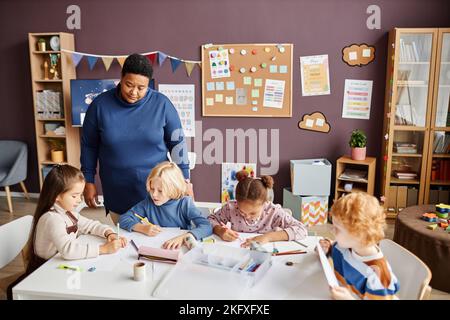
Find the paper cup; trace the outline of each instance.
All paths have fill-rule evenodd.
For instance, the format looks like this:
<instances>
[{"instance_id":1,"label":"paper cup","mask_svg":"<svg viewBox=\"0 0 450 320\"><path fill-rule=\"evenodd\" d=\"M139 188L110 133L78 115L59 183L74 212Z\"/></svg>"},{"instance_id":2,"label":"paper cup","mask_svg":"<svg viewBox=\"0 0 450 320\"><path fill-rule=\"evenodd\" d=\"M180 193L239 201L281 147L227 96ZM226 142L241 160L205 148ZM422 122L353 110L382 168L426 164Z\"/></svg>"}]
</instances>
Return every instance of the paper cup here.
<instances>
[{"instance_id":1,"label":"paper cup","mask_svg":"<svg viewBox=\"0 0 450 320\"><path fill-rule=\"evenodd\" d=\"M145 263L141 262L138 262L134 264L134 280L137 281L143 281L145 280L146 272L146 267Z\"/></svg>"}]
</instances>

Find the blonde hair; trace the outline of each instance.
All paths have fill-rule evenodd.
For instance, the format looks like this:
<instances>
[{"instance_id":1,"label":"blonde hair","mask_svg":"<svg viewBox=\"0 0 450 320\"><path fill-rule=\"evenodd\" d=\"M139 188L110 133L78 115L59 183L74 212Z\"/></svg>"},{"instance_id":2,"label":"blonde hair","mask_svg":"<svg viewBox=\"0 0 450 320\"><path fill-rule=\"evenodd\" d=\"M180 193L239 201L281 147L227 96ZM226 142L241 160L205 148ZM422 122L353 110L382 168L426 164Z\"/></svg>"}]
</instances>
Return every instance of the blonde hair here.
<instances>
[{"instance_id":1,"label":"blonde hair","mask_svg":"<svg viewBox=\"0 0 450 320\"><path fill-rule=\"evenodd\" d=\"M151 182L156 178L160 178L162 185L162 190L163 194L171 199L180 199L185 195L187 191L187 187L181 169L173 162L166 161L161 163L154 167L147 179L146 184L147 191L150 192Z\"/></svg>"},{"instance_id":2,"label":"blonde hair","mask_svg":"<svg viewBox=\"0 0 450 320\"><path fill-rule=\"evenodd\" d=\"M384 230L386 226L385 215L384 209L375 197L363 192L354 192L356 193L351 193L338 199L331 208L332 218L338 218L340 221L350 234L361 238L364 246L372 245L377 243L384 238Z\"/></svg>"}]
</instances>

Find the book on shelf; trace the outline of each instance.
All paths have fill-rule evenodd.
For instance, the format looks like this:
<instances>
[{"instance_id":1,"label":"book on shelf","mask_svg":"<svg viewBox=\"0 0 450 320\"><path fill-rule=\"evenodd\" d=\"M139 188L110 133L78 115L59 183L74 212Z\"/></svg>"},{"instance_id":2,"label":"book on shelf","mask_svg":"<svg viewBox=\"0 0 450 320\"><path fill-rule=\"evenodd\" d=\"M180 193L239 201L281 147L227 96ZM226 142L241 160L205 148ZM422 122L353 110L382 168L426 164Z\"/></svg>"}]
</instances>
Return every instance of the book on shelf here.
<instances>
[{"instance_id":1,"label":"book on shelf","mask_svg":"<svg viewBox=\"0 0 450 320\"><path fill-rule=\"evenodd\" d=\"M417 146L416 144L408 143L395 143L395 150L397 153L406 154L417 154Z\"/></svg>"},{"instance_id":2,"label":"book on shelf","mask_svg":"<svg viewBox=\"0 0 450 320\"><path fill-rule=\"evenodd\" d=\"M432 163L431 174L431 180L432 182L437 181L449 181L450 179L450 160L446 159L433 159Z\"/></svg>"},{"instance_id":3,"label":"book on shelf","mask_svg":"<svg viewBox=\"0 0 450 320\"><path fill-rule=\"evenodd\" d=\"M393 173L394 177L395 177L401 180L412 180L416 179L418 175L417 172L411 171L405 171L395 170Z\"/></svg>"},{"instance_id":4,"label":"book on shelf","mask_svg":"<svg viewBox=\"0 0 450 320\"><path fill-rule=\"evenodd\" d=\"M434 132L433 151L437 154L445 154L450 152L450 136L444 132L438 131Z\"/></svg>"},{"instance_id":5,"label":"book on shelf","mask_svg":"<svg viewBox=\"0 0 450 320\"><path fill-rule=\"evenodd\" d=\"M400 61L403 62L420 62L421 60L423 49L423 41L419 41L419 44L416 43L416 41L405 41L404 39L400 38Z\"/></svg>"},{"instance_id":6,"label":"book on shelf","mask_svg":"<svg viewBox=\"0 0 450 320\"><path fill-rule=\"evenodd\" d=\"M339 177L339 179L344 180L352 181L357 182L367 182L367 175L368 175L367 171L351 169L346 169Z\"/></svg>"},{"instance_id":7,"label":"book on shelf","mask_svg":"<svg viewBox=\"0 0 450 320\"><path fill-rule=\"evenodd\" d=\"M409 105L404 105L398 104L400 105L396 105L396 109L395 118L396 119L395 123L399 125L414 125L415 127L416 123L415 118L413 114L413 108Z\"/></svg>"}]
</instances>

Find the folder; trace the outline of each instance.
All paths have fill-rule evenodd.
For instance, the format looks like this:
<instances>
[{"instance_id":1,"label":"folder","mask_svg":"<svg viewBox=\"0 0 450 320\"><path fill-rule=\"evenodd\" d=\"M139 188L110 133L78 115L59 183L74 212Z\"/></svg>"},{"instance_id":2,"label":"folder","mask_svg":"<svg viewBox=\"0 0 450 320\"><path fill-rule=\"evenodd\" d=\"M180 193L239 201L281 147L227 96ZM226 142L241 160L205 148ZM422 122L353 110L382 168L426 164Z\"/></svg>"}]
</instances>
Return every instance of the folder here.
<instances>
[{"instance_id":1,"label":"folder","mask_svg":"<svg viewBox=\"0 0 450 320\"><path fill-rule=\"evenodd\" d=\"M385 196L387 199L387 205L388 211L391 211L396 212L397 202L397 186L389 186L389 193L386 195Z\"/></svg>"},{"instance_id":2,"label":"folder","mask_svg":"<svg viewBox=\"0 0 450 320\"><path fill-rule=\"evenodd\" d=\"M138 259L143 258L153 261L169 263L175 264L179 259L181 254L180 250L173 250L158 248L149 247L145 246L140 246L138 252Z\"/></svg>"},{"instance_id":3,"label":"folder","mask_svg":"<svg viewBox=\"0 0 450 320\"><path fill-rule=\"evenodd\" d=\"M407 207L417 205L418 197L418 189L414 188L408 188L407 193Z\"/></svg>"},{"instance_id":4,"label":"folder","mask_svg":"<svg viewBox=\"0 0 450 320\"><path fill-rule=\"evenodd\" d=\"M437 190L430 190L429 197L429 204L437 204L439 203L438 199L439 201L439 193L438 195L439 191Z\"/></svg>"},{"instance_id":5,"label":"folder","mask_svg":"<svg viewBox=\"0 0 450 320\"><path fill-rule=\"evenodd\" d=\"M397 206L398 212L399 212L404 209L407 205L407 186L398 186L397 189Z\"/></svg>"}]
</instances>

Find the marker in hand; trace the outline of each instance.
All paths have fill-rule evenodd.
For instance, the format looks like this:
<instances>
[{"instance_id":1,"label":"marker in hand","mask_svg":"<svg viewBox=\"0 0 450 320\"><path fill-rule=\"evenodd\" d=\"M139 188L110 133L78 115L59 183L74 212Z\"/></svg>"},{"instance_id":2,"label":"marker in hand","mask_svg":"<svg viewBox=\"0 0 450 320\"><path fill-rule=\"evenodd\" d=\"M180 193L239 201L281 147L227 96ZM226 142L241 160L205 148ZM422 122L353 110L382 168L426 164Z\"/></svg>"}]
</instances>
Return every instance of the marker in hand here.
<instances>
[{"instance_id":1,"label":"marker in hand","mask_svg":"<svg viewBox=\"0 0 450 320\"><path fill-rule=\"evenodd\" d=\"M231 223L229 222L226 223L228 224L224 224L221 220L220 222L221 226L229 230L231 230ZM244 241L239 235L238 238L240 241Z\"/></svg>"}]
</instances>

